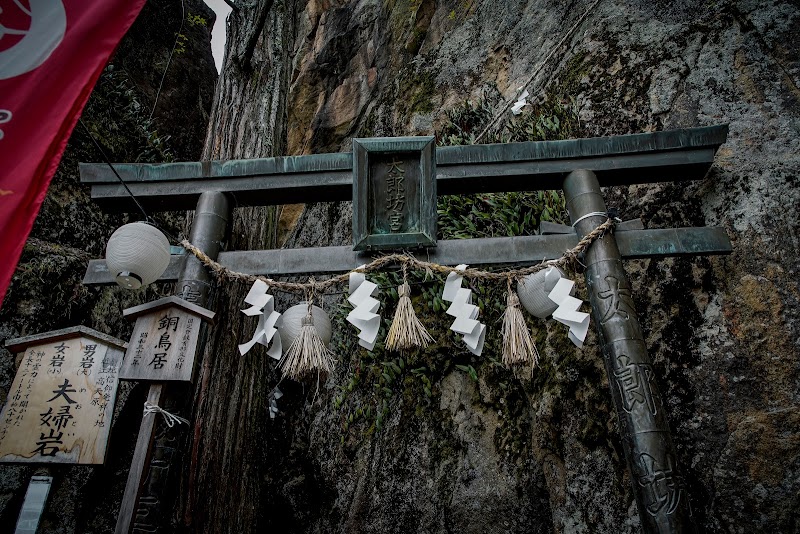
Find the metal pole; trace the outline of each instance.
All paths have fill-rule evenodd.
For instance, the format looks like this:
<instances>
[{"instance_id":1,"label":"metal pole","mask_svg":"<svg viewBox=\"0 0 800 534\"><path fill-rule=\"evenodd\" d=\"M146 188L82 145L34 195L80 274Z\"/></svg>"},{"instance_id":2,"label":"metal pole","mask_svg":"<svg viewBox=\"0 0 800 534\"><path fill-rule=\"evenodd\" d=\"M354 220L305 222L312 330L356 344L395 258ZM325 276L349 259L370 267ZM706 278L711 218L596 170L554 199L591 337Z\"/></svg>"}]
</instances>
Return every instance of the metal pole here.
<instances>
[{"instance_id":1,"label":"metal pole","mask_svg":"<svg viewBox=\"0 0 800 534\"><path fill-rule=\"evenodd\" d=\"M173 452L175 439L162 432L154 440L157 418L145 417L142 421L116 527L115 534L128 534L132 529L155 533L159 529L164 506L163 496ZM212 259L216 259L222 247L230 214L230 203L223 192L203 192L198 200L189 240ZM207 308L211 287L209 273L193 255L187 255L174 292L186 300ZM166 383L152 383L149 390L147 402L161 406L168 397ZM200 354L203 347L198 347L196 353Z\"/></svg>"},{"instance_id":2,"label":"metal pole","mask_svg":"<svg viewBox=\"0 0 800 534\"><path fill-rule=\"evenodd\" d=\"M589 248L583 260L587 268L585 275L594 319L598 328L611 391L619 421L625 455L631 477L643 533L683 533L696 531L683 478L680 474L663 402L654 378L654 371L634 308L630 284L623 268L620 254L614 234L608 233ZM597 178L592 171L578 170L568 174L563 186L570 217L578 235L582 237L606 219L606 208Z\"/></svg>"},{"instance_id":3,"label":"metal pole","mask_svg":"<svg viewBox=\"0 0 800 534\"><path fill-rule=\"evenodd\" d=\"M222 247L230 214L230 203L225 194L217 192L203 192L200 197L196 207L189 240L212 259L216 259ZM185 300L204 307L208 304L211 287L211 277L208 271L198 259L190 254L186 254L186 262L183 267L176 286L176 294Z\"/></svg>"}]
</instances>

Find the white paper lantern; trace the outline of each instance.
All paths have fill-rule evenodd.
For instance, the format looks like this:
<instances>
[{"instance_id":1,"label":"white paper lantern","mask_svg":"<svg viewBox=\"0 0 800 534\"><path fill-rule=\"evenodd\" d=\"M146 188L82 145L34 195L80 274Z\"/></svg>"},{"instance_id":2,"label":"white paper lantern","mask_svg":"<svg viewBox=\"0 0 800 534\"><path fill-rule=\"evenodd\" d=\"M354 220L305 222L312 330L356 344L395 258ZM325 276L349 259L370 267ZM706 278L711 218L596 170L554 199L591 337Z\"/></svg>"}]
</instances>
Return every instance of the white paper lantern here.
<instances>
[{"instance_id":1,"label":"white paper lantern","mask_svg":"<svg viewBox=\"0 0 800 534\"><path fill-rule=\"evenodd\" d=\"M530 313L536 317L544 319L550 315L558 308L557 304L548 298L548 295L560 278L566 275L556 267L550 267L527 276L520 280L517 286L517 292L522 306Z\"/></svg>"},{"instance_id":2,"label":"white paper lantern","mask_svg":"<svg viewBox=\"0 0 800 534\"><path fill-rule=\"evenodd\" d=\"M167 239L162 232L153 226L142 222L135 222L120 227L113 233L107 245L106 252L106 262L109 270L120 286L129 289L136 289L156 281L164 272L170 263L170 247Z\"/></svg>"},{"instance_id":3,"label":"white paper lantern","mask_svg":"<svg viewBox=\"0 0 800 534\"><path fill-rule=\"evenodd\" d=\"M302 320L307 316L308 305L306 302L302 302L286 310L281 317L281 322L278 329L284 351L288 348L295 339L299 336L302 325ZM312 316L314 320L314 325L320 338L327 348L330 343L332 331L331 321L327 313L318 306L312 306Z\"/></svg>"}]
</instances>

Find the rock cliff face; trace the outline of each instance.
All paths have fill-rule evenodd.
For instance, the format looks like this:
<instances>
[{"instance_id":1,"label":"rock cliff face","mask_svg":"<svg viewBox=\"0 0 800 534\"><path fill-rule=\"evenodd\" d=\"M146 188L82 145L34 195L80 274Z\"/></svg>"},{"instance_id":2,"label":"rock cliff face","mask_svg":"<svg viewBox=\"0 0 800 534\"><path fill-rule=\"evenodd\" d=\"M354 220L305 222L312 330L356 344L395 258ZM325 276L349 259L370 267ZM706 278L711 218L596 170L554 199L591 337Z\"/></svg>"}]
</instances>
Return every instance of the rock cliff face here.
<instances>
[{"instance_id":1,"label":"rock cliff face","mask_svg":"<svg viewBox=\"0 0 800 534\"><path fill-rule=\"evenodd\" d=\"M707 179L693 184L666 183L605 190L606 203L651 228L725 225L736 249L730 257L626 262L634 297L665 400L697 523L706 532L797 532L800 497L800 314L798 208L800 204L800 10L793 2L720 0L701 3L623 0L575 1L377 0L330 1L257 0L241 3L230 19L228 51L213 105L203 158L260 157L350 150L350 137L436 134L442 143L471 142L525 83L535 102L516 120L508 112L483 141L599 136L728 123L731 131ZM278 418L267 417L268 396L280 379L273 363L259 348L240 358L235 344L251 335L253 324L238 311L247 288L229 283L217 293L218 324L204 351L190 438L183 449L181 497L168 531L215 532L485 532L634 533L640 530L595 333L582 351L572 347L559 325L531 321L543 360L532 376L519 378L497 365L502 291L477 286L490 332L485 357L473 358L448 336L443 318L427 304L442 284L415 279L415 305L422 320L436 333L437 343L423 353L370 355L357 347L340 311L341 294L325 298L338 328L333 344L341 363L324 385L282 382ZM46 532L107 532L114 521L143 395L135 388L120 409L111 444L127 450L103 470L73 469L59 478L45 525ZM107 312L56 314L43 295L19 296L3 310L3 337L83 322L124 338L126 331L115 310L133 297L82 290L72 274L63 286L74 289L76 303ZM346 203L284 208L280 219L291 247L349 244L352 208ZM274 247L278 214L239 200L228 249ZM1 530L12 524L30 468L3 467ZM70 262L71 268L27 262L22 268L82 273L83 253L62 249L49 261ZM89 246L72 246L98 256L104 242L91 227L115 228L93 214L84 225ZM84 218L84 209L55 197L53 209ZM441 199L442 219L457 216L457 201ZM6 356L1 383L7 392L14 369ZM155 77L130 77L152 94ZM397 285L395 275L380 275L381 286ZM384 296L385 317L393 310L392 297Z\"/></svg>"},{"instance_id":2,"label":"rock cliff face","mask_svg":"<svg viewBox=\"0 0 800 534\"><path fill-rule=\"evenodd\" d=\"M627 262L627 267L687 479L693 511L701 530L712 532L797 531L798 479L798 317L797 256L800 66L796 43L800 11L788 2L545 2L417 1L271 2L243 9L233 19L234 28L264 17L250 61L255 71L277 60L267 53L275 38L291 48L289 86L283 88L286 107L285 133L287 154L349 150L352 136L434 134L452 130L454 111L469 100L496 113L524 82L538 103L531 115L557 103L578 115L572 135L595 136L727 123L731 132L709 176L700 183L636 186L605 191L607 201L628 218L641 217L649 228L696 225L724 225L736 247L731 257ZM262 473L256 524L296 532L637 532L638 524L596 338L581 352L567 344L561 329L535 324L544 362L531 380L518 380L484 358L476 361L450 345L412 358L411 366L425 366L433 378L430 396L406 369L397 374L385 398L371 390L369 368L397 362L397 355L380 353L376 363L345 340L338 341L340 367L321 389L282 383L281 416L262 423L257 459L218 449L217 465L242 460L241 469ZM349 243L349 205L306 205L287 246L314 246ZM269 362L266 375L235 364L226 371L251 386L250 395L265 397L278 379ZM248 331L238 323L230 337L221 335L213 351L229 350L235 336ZM434 368L447 359L475 369L475 378L447 363L443 372ZM488 123L488 116L464 132L462 141ZM488 356L496 358L498 328L494 328ZM516 121L491 139L507 139ZM282 34L272 29L280 16ZM238 413L233 402L226 417Z\"/></svg>"}]
</instances>

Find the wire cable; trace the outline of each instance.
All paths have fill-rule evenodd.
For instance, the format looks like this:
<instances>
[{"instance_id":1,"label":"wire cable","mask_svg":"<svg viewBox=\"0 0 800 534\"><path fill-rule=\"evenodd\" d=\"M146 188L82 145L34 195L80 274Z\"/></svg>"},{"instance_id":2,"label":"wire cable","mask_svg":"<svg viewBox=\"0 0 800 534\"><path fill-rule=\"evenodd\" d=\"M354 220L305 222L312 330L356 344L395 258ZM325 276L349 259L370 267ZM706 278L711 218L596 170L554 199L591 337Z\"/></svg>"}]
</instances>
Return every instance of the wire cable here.
<instances>
[{"instance_id":1,"label":"wire cable","mask_svg":"<svg viewBox=\"0 0 800 534\"><path fill-rule=\"evenodd\" d=\"M182 13L181 18L181 23L179 31L176 36L172 49L168 58L168 61L163 72L153 105L148 120L151 120L155 111L163 84L173 56L177 47L178 41L182 34L186 18L185 9L185 1L181 0Z\"/></svg>"},{"instance_id":2,"label":"wire cable","mask_svg":"<svg viewBox=\"0 0 800 534\"><path fill-rule=\"evenodd\" d=\"M103 158L105 162L125 189L128 194L134 202L145 218L146 222L153 222L141 204L117 171L106 154L102 147L92 134L80 117L79 122Z\"/></svg>"},{"instance_id":3,"label":"wire cable","mask_svg":"<svg viewBox=\"0 0 800 534\"><path fill-rule=\"evenodd\" d=\"M144 217L146 223L150 224L158 229L166 235L172 242L179 243L181 240L173 235L148 214L137 198L130 189L127 184L120 175L106 154L102 147L83 121L79 117L79 122L94 145L100 153L103 159L108 166L119 181L138 208Z\"/></svg>"}]
</instances>

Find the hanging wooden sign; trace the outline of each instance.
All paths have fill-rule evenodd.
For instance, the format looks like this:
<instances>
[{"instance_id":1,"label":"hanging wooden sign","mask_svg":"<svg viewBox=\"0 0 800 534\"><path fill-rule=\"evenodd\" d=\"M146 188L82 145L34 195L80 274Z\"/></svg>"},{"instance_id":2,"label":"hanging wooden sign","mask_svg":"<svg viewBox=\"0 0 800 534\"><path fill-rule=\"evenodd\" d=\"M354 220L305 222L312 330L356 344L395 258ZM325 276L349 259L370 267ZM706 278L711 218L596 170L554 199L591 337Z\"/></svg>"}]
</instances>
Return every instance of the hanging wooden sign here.
<instances>
[{"instance_id":1,"label":"hanging wooden sign","mask_svg":"<svg viewBox=\"0 0 800 534\"><path fill-rule=\"evenodd\" d=\"M100 464L104 462L118 384L118 372L126 345L123 341L82 326L7 341L6 348L21 358L19 367L0 417L0 462L10 462Z\"/></svg>"},{"instance_id":2,"label":"hanging wooden sign","mask_svg":"<svg viewBox=\"0 0 800 534\"><path fill-rule=\"evenodd\" d=\"M436 178L435 161L433 155L435 138L431 136L390 138L353 139L353 224L354 250L383 250L436 246Z\"/></svg>"},{"instance_id":3,"label":"hanging wooden sign","mask_svg":"<svg viewBox=\"0 0 800 534\"><path fill-rule=\"evenodd\" d=\"M177 297L172 296L124 310L123 314L128 319L136 321L129 345L120 372L120 379L125 380L158 381L191 381L197 345L202 320L212 324L215 313Z\"/></svg>"}]
</instances>

